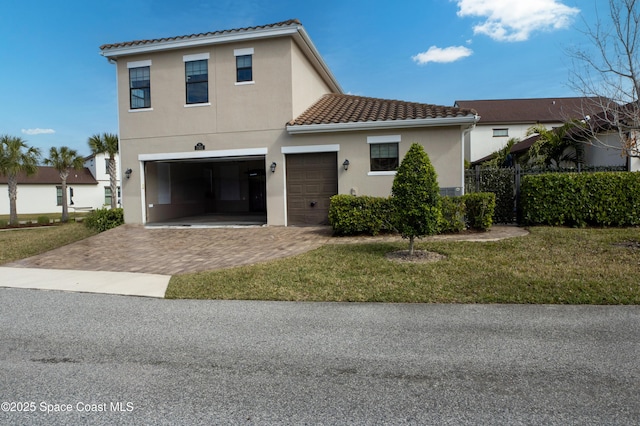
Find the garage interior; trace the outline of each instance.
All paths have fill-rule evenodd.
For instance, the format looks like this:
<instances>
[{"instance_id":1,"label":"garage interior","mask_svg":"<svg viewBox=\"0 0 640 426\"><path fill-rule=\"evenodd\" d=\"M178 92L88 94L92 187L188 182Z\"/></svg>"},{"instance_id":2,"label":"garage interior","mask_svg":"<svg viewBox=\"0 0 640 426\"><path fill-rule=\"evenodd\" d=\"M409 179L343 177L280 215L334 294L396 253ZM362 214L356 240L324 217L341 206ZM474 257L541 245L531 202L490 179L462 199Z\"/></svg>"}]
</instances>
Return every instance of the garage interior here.
<instances>
[{"instance_id":1,"label":"garage interior","mask_svg":"<svg viewBox=\"0 0 640 426\"><path fill-rule=\"evenodd\" d=\"M253 157L213 158L163 161L151 161L145 163L145 178L146 226L248 226L263 225L267 224L266 199L265 156Z\"/></svg>"}]
</instances>

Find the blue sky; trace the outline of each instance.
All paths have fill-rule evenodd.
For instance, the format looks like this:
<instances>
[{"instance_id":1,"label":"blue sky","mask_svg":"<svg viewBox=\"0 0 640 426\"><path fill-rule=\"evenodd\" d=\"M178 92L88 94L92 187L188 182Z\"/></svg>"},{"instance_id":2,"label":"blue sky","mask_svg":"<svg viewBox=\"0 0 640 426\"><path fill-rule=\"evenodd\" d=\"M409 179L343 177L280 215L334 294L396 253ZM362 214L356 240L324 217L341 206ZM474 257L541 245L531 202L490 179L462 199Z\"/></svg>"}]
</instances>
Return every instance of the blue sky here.
<instances>
[{"instance_id":1,"label":"blue sky","mask_svg":"<svg viewBox=\"0 0 640 426\"><path fill-rule=\"evenodd\" d=\"M452 106L456 100L578 96L567 85L571 64L565 53L568 47L586 42L579 29L593 20L596 1L560 0L420 0L413 1L347 0L302 1L298 0L124 0L3 0L0 12L0 134L19 136L46 153L51 146L69 146L88 156L87 139L94 133L117 132L115 69L98 52L102 44L189 34L267 24L295 18L300 20L346 93Z\"/></svg>"}]
</instances>

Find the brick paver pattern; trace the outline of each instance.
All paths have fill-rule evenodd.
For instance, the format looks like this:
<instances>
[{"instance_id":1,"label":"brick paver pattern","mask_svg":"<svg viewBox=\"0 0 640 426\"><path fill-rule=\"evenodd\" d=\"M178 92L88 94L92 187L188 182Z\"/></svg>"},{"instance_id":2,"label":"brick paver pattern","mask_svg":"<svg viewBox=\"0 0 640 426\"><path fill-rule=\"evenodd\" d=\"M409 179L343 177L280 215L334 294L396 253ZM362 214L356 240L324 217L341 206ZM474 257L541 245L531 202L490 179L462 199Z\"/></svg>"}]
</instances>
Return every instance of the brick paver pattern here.
<instances>
[{"instance_id":1,"label":"brick paver pattern","mask_svg":"<svg viewBox=\"0 0 640 426\"><path fill-rule=\"evenodd\" d=\"M377 237L333 237L330 227L267 227L217 228L187 228L183 229L167 228L146 228L141 225L124 225L97 235L38 255L2 266L36 268L151 273L169 275L198 272L257 263L300 254L329 243L333 244L401 240L398 235L385 235ZM493 240L523 235L527 233L523 228L494 226L490 232L483 233L428 237L436 239Z\"/></svg>"}]
</instances>

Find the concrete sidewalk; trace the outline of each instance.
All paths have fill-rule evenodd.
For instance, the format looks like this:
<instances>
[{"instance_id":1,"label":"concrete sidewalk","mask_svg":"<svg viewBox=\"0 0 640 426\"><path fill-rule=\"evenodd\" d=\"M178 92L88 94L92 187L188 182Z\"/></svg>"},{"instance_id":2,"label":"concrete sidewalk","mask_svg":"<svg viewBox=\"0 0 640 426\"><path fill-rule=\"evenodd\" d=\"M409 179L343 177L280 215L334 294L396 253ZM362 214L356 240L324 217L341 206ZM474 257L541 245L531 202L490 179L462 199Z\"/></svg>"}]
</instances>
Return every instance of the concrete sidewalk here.
<instances>
[{"instance_id":1,"label":"concrete sidewalk","mask_svg":"<svg viewBox=\"0 0 640 426\"><path fill-rule=\"evenodd\" d=\"M111 294L163 298L165 294L171 276L165 275L142 273L99 271L63 270L27 268L0 267L0 287L24 288L28 289L51 290Z\"/></svg>"}]
</instances>

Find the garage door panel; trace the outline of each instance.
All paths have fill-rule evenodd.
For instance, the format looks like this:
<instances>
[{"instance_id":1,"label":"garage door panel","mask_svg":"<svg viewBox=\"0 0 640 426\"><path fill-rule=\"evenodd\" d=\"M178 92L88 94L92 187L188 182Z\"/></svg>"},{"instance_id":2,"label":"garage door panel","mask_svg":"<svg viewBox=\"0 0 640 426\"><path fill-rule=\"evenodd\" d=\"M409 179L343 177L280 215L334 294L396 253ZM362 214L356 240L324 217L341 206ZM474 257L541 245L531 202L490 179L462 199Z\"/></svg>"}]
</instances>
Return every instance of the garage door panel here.
<instances>
[{"instance_id":1,"label":"garage door panel","mask_svg":"<svg viewBox=\"0 0 640 426\"><path fill-rule=\"evenodd\" d=\"M288 222L292 225L315 225L328 223L328 212L331 196L337 194L337 153L296 154L286 155L287 185L287 202Z\"/></svg>"}]
</instances>

